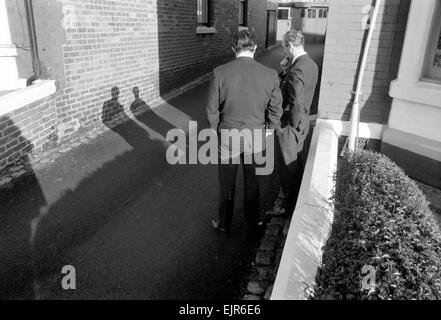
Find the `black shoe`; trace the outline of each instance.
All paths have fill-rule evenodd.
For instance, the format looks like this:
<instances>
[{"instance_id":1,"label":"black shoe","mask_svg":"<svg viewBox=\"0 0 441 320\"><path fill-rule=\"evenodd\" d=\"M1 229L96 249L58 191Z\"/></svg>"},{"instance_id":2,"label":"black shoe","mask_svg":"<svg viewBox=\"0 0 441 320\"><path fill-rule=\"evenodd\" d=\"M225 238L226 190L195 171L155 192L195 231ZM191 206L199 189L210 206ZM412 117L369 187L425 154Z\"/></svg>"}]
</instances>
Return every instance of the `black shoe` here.
<instances>
[{"instance_id":1,"label":"black shoe","mask_svg":"<svg viewBox=\"0 0 441 320\"><path fill-rule=\"evenodd\" d=\"M212 225L215 230L220 232L226 235L230 234L230 231L228 229L220 227L220 224L216 221L212 221Z\"/></svg>"}]
</instances>

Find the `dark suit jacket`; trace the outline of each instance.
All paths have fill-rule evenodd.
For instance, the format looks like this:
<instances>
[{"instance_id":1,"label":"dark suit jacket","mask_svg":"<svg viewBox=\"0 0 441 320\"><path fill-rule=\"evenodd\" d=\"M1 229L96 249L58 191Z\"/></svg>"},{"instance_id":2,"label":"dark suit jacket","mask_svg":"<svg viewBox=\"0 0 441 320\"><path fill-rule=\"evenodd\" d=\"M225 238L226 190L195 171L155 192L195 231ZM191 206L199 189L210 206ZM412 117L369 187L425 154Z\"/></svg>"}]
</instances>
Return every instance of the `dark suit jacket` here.
<instances>
[{"instance_id":1,"label":"dark suit jacket","mask_svg":"<svg viewBox=\"0 0 441 320\"><path fill-rule=\"evenodd\" d=\"M297 154L303 151L303 146L310 129L310 119L309 121L310 110L313 100L318 80L318 66L307 54L300 57L288 68L283 76L281 86L284 102L283 104L284 110L288 110L287 119L283 129L279 131L278 135L284 158L287 165L297 160Z\"/></svg>"},{"instance_id":2,"label":"dark suit jacket","mask_svg":"<svg viewBox=\"0 0 441 320\"><path fill-rule=\"evenodd\" d=\"M282 105L283 101L280 88L280 82L277 72L259 63L251 58L241 57L214 70L209 93L209 97L207 109L207 113L211 128L217 131L220 129L278 129L280 126L280 120L283 113Z\"/></svg>"}]
</instances>

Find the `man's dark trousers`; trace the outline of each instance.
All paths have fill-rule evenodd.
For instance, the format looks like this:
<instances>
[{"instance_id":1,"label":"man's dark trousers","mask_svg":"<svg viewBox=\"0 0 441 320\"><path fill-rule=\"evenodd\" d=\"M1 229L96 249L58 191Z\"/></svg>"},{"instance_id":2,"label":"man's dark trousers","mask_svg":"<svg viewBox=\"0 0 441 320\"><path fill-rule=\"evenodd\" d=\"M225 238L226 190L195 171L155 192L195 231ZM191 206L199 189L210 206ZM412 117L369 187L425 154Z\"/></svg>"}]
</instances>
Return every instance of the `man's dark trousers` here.
<instances>
[{"instance_id":1,"label":"man's dark trousers","mask_svg":"<svg viewBox=\"0 0 441 320\"><path fill-rule=\"evenodd\" d=\"M245 163L245 158L244 153L241 153L240 159L243 170L244 182L244 212L247 224L251 232L256 232L257 230L260 215L259 206L260 180L258 175L256 175L256 169L259 167L254 160L248 164ZM231 228L234 210L236 184L239 166L239 164L222 164L220 159L218 169L219 173L220 189L219 224L229 231Z\"/></svg>"}]
</instances>

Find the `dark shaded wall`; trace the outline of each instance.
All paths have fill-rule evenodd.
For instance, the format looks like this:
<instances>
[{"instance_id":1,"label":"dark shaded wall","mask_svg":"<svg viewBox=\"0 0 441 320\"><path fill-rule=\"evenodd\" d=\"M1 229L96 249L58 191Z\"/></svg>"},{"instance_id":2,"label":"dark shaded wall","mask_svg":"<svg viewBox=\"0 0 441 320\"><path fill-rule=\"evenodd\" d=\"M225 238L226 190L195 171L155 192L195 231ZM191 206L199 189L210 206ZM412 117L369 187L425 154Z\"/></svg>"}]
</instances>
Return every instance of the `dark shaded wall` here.
<instances>
[{"instance_id":1,"label":"dark shaded wall","mask_svg":"<svg viewBox=\"0 0 441 320\"><path fill-rule=\"evenodd\" d=\"M228 62L234 58L231 48L231 36L239 29L239 1L231 0L211 0L209 27L215 28L215 33L197 34L197 2L185 0L158 0L158 32L160 79L160 93L164 94L193 80L209 72L218 65ZM266 40L267 0L249 0L248 5L248 29L256 34L260 50L264 49Z\"/></svg>"}]
</instances>

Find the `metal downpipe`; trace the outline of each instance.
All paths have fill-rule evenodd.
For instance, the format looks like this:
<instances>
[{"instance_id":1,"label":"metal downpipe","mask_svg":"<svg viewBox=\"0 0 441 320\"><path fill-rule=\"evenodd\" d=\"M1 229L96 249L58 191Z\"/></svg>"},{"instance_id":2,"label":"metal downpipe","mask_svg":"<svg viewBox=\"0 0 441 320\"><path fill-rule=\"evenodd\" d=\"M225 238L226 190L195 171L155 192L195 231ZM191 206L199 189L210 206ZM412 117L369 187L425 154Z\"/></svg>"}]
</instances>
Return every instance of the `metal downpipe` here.
<instances>
[{"instance_id":1,"label":"metal downpipe","mask_svg":"<svg viewBox=\"0 0 441 320\"><path fill-rule=\"evenodd\" d=\"M355 91L350 93L354 95L354 99L351 116L350 131L348 142L348 148L351 152L355 151L358 138L359 130L360 107L359 102L362 94L361 90L369 51L373 34L375 28L380 6L381 4L381 0L376 0L373 13L371 19L368 36L367 36L363 52L363 55L360 67L360 72L358 77Z\"/></svg>"},{"instance_id":2,"label":"metal downpipe","mask_svg":"<svg viewBox=\"0 0 441 320\"><path fill-rule=\"evenodd\" d=\"M36 80L40 79L41 75L41 66L39 58L37 39L35 24L33 6L32 0L24 0L24 2L26 13L26 17L28 29L30 45L31 54L32 58L33 73L34 73L31 77L27 79L27 86L31 86Z\"/></svg>"}]
</instances>

